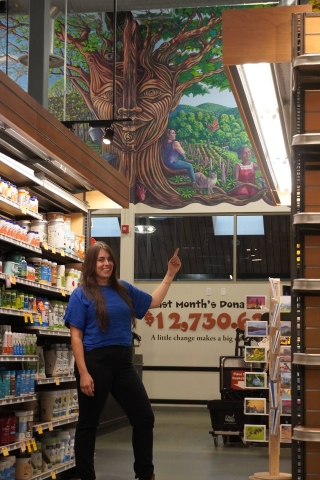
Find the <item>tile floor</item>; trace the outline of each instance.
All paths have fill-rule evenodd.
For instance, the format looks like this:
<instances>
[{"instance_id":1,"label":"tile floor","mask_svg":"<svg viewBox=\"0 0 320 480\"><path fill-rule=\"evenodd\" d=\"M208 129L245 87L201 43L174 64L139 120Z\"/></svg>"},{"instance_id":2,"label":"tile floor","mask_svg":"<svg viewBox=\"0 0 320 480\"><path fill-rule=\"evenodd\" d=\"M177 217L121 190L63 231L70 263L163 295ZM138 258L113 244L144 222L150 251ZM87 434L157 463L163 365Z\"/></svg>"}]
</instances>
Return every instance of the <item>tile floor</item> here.
<instances>
[{"instance_id":1,"label":"tile floor","mask_svg":"<svg viewBox=\"0 0 320 480\"><path fill-rule=\"evenodd\" d=\"M213 437L208 433L211 429L211 423L209 411L206 407L202 409L198 408L154 407L156 421L154 435L154 459L156 480L232 480L247 479L256 472L268 472L269 468L268 448L257 444L244 447L241 443L227 442L224 446L222 436L218 437L218 447L214 446ZM97 480L134 480L134 475L132 467L133 459L131 444L131 427L124 427L118 430L97 437L96 452L96 468ZM291 449L288 445L281 449L280 464L280 472L291 473Z\"/></svg>"}]
</instances>

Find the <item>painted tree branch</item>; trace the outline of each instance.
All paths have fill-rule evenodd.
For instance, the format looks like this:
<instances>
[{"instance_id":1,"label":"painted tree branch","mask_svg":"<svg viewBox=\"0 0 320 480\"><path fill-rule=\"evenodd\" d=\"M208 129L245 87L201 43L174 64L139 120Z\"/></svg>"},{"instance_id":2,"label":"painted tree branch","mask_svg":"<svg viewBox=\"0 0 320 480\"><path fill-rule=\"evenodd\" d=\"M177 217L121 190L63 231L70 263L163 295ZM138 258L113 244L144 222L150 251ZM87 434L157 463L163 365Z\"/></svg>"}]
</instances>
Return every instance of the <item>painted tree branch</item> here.
<instances>
[{"instance_id":1,"label":"painted tree branch","mask_svg":"<svg viewBox=\"0 0 320 480\"><path fill-rule=\"evenodd\" d=\"M221 22L221 17L216 18L213 13L207 24L197 29L181 32L172 39L172 40L161 45L154 55L155 60L159 62L159 63L168 64L171 55L177 51L181 45L185 44L192 39L193 41L201 37L210 32L215 26Z\"/></svg>"}]
</instances>

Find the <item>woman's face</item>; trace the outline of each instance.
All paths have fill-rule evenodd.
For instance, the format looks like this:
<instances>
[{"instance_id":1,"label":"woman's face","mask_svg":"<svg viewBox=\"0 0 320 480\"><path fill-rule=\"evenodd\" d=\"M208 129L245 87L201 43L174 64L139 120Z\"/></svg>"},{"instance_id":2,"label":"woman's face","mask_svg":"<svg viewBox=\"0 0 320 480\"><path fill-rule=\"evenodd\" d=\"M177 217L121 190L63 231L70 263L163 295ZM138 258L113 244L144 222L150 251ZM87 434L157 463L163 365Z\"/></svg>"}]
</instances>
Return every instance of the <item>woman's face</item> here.
<instances>
[{"instance_id":1,"label":"woman's face","mask_svg":"<svg viewBox=\"0 0 320 480\"><path fill-rule=\"evenodd\" d=\"M240 159L244 161L247 161L251 159L251 150L247 147L245 147L239 155Z\"/></svg>"},{"instance_id":2,"label":"woman's face","mask_svg":"<svg viewBox=\"0 0 320 480\"><path fill-rule=\"evenodd\" d=\"M113 263L112 257L108 251L104 249L100 249L96 262L95 273L97 285L108 285L110 277L113 271L114 265L114 261Z\"/></svg>"},{"instance_id":3,"label":"woman's face","mask_svg":"<svg viewBox=\"0 0 320 480\"><path fill-rule=\"evenodd\" d=\"M168 141L172 141L175 140L176 136L176 134L175 130L170 130L168 134Z\"/></svg>"}]
</instances>

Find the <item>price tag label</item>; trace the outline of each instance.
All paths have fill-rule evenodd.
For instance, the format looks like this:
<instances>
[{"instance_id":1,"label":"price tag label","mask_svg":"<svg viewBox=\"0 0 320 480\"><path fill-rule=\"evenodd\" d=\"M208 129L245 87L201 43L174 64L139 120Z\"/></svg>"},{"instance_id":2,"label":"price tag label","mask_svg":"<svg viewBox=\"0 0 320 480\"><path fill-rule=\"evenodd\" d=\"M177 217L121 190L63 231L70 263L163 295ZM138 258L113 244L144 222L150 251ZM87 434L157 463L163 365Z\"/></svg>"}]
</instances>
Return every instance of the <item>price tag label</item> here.
<instances>
[{"instance_id":1,"label":"price tag label","mask_svg":"<svg viewBox=\"0 0 320 480\"><path fill-rule=\"evenodd\" d=\"M48 427L49 431L53 431L53 425L50 421L48 424Z\"/></svg>"},{"instance_id":2,"label":"price tag label","mask_svg":"<svg viewBox=\"0 0 320 480\"><path fill-rule=\"evenodd\" d=\"M23 441L20 445L20 450L23 454L26 450L26 443L24 442Z\"/></svg>"},{"instance_id":3,"label":"price tag label","mask_svg":"<svg viewBox=\"0 0 320 480\"><path fill-rule=\"evenodd\" d=\"M62 249L60 249L60 254L63 258L65 255L65 251Z\"/></svg>"},{"instance_id":4,"label":"price tag label","mask_svg":"<svg viewBox=\"0 0 320 480\"><path fill-rule=\"evenodd\" d=\"M11 275L10 275L9 279L11 284L15 285L16 283L16 277Z\"/></svg>"},{"instance_id":5,"label":"price tag label","mask_svg":"<svg viewBox=\"0 0 320 480\"><path fill-rule=\"evenodd\" d=\"M61 292L62 296L66 296L66 293L64 289L62 289Z\"/></svg>"},{"instance_id":6,"label":"price tag label","mask_svg":"<svg viewBox=\"0 0 320 480\"><path fill-rule=\"evenodd\" d=\"M43 242L42 245L42 246L44 250L48 250L48 246L47 242Z\"/></svg>"},{"instance_id":7,"label":"price tag label","mask_svg":"<svg viewBox=\"0 0 320 480\"><path fill-rule=\"evenodd\" d=\"M28 323L29 315L26 313L23 314L24 320L25 321L23 322Z\"/></svg>"},{"instance_id":8,"label":"price tag label","mask_svg":"<svg viewBox=\"0 0 320 480\"><path fill-rule=\"evenodd\" d=\"M2 447L1 450L2 450L2 454L5 456L8 456L9 454L8 448L6 447Z\"/></svg>"},{"instance_id":9,"label":"price tag label","mask_svg":"<svg viewBox=\"0 0 320 480\"><path fill-rule=\"evenodd\" d=\"M21 206L21 210L23 214L26 214L27 212L26 206Z\"/></svg>"},{"instance_id":10,"label":"price tag label","mask_svg":"<svg viewBox=\"0 0 320 480\"><path fill-rule=\"evenodd\" d=\"M28 452L29 453L33 452L32 451L30 443L30 441L27 441L26 444Z\"/></svg>"},{"instance_id":11,"label":"price tag label","mask_svg":"<svg viewBox=\"0 0 320 480\"><path fill-rule=\"evenodd\" d=\"M54 246L52 246L52 253L54 253L55 255L56 251L56 247Z\"/></svg>"},{"instance_id":12,"label":"price tag label","mask_svg":"<svg viewBox=\"0 0 320 480\"><path fill-rule=\"evenodd\" d=\"M55 383L56 385L60 385L60 383L59 378L56 377L55 379Z\"/></svg>"},{"instance_id":13,"label":"price tag label","mask_svg":"<svg viewBox=\"0 0 320 480\"><path fill-rule=\"evenodd\" d=\"M42 434L43 432L42 426L40 424L37 429L38 433L38 434Z\"/></svg>"},{"instance_id":14,"label":"price tag label","mask_svg":"<svg viewBox=\"0 0 320 480\"><path fill-rule=\"evenodd\" d=\"M37 316L38 321L41 325L42 323L42 315L38 313Z\"/></svg>"},{"instance_id":15,"label":"price tag label","mask_svg":"<svg viewBox=\"0 0 320 480\"><path fill-rule=\"evenodd\" d=\"M56 479L56 474L53 470L51 473L51 478L54 480Z\"/></svg>"},{"instance_id":16,"label":"price tag label","mask_svg":"<svg viewBox=\"0 0 320 480\"><path fill-rule=\"evenodd\" d=\"M32 446L34 451L37 451L37 447L35 439L32 439Z\"/></svg>"},{"instance_id":17,"label":"price tag label","mask_svg":"<svg viewBox=\"0 0 320 480\"><path fill-rule=\"evenodd\" d=\"M34 322L34 320L32 314L29 315L30 323L33 324Z\"/></svg>"}]
</instances>

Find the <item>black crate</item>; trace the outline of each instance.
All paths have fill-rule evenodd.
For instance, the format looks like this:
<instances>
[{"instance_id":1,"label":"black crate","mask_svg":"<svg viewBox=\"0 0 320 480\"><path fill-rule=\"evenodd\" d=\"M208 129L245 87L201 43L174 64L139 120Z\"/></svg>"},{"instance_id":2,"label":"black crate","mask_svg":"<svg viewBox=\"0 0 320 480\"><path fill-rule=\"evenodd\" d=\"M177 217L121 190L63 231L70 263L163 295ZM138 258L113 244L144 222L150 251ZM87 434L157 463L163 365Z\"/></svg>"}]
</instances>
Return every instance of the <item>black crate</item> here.
<instances>
[{"instance_id":1,"label":"black crate","mask_svg":"<svg viewBox=\"0 0 320 480\"><path fill-rule=\"evenodd\" d=\"M245 421L244 406L243 401L212 400L208 402L207 407L210 412L212 427L214 431L236 431L243 430Z\"/></svg>"}]
</instances>

